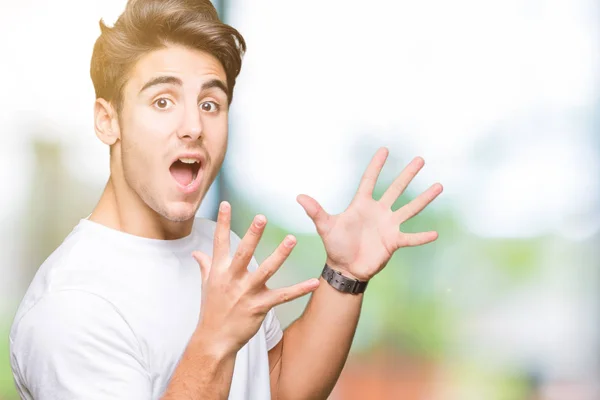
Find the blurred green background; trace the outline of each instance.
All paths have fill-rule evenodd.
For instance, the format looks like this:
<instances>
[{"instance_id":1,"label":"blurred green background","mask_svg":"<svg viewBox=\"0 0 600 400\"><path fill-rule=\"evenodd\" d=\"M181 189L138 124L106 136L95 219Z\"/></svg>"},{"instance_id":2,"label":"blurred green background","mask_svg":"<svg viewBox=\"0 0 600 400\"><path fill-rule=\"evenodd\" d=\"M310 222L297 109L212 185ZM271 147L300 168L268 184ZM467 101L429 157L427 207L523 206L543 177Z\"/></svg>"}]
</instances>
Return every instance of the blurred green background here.
<instances>
[{"instance_id":1,"label":"blurred green background","mask_svg":"<svg viewBox=\"0 0 600 400\"><path fill-rule=\"evenodd\" d=\"M325 259L323 246L295 197L303 192L317 199L329 213L339 213L349 204L364 169L378 146L387 146L391 153L377 187L377 198L414 155L423 156L427 164L395 206L400 207L438 180L446 190L431 206L401 227L406 232L437 230L440 238L430 245L399 250L384 271L370 282L352 352L332 399L439 399L443 400L600 399L600 274L598 270L600 215L599 5L597 1L467 1L302 1L230 0L215 3L224 19L243 34L249 45L231 110L229 151L224 167L198 214L213 219L216 205L222 199L232 202L235 231L241 236L257 212L270 219L256 258L261 262L289 232L298 236L298 244L288 262L269 284L274 288L319 275ZM108 177L108 150L95 138L92 123L93 88L87 72L100 16L113 23L126 1L30 0L0 4L0 44L6 96L0 97L0 124L3 128L0 163L3 185L0 207L0 400L17 399L9 366L8 332L15 310L37 268L80 220L91 212ZM276 309L283 326L289 325L303 310L307 297Z\"/></svg>"}]
</instances>

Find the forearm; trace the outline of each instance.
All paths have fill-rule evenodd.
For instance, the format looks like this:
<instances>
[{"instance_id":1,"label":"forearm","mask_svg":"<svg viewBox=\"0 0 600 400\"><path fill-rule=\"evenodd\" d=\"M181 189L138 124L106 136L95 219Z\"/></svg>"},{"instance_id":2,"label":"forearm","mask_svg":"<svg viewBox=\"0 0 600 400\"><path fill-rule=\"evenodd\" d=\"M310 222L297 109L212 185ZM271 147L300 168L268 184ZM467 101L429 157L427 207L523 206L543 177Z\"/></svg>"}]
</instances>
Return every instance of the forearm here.
<instances>
[{"instance_id":1,"label":"forearm","mask_svg":"<svg viewBox=\"0 0 600 400\"><path fill-rule=\"evenodd\" d=\"M356 295L338 292L321 277L319 287L313 294L302 316L287 328L284 332L284 343L281 358L281 372L279 376L278 390L276 399L280 400L297 399L326 399L333 389L342 370L348 355L359 318L363 294Z\"/></svg>"},{"instance_id":2,"label":"forearm","mask_svg":"<svg viewBox=\"0 0 600 400\"><path fill-rule=\"evenodd\" d=\"M228 398L233 374L236 353L220 351L204 341L199 334L195 334L190 341L179 363L174 372L166 392L161 400L224 400Z\"/></svg>"}]
</instances>

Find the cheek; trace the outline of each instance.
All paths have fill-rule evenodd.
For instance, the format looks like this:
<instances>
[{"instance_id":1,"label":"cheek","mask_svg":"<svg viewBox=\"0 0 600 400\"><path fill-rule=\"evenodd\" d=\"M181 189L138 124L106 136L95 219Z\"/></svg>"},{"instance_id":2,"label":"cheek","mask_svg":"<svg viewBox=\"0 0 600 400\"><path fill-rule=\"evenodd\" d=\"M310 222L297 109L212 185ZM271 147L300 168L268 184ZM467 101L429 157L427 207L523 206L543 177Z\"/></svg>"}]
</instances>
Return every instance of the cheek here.
<instances>
[{"instance_id":1,"label":"cheek","mask_svg":"<svg viewBox=\"0 0 600 400\"><path fill-rule=\"evenodd\" d=\"M143 140L158 140L165 139L176 129L179 118L176 112L158 112L153 110L149 107L142 107L136 114L133 120L134 127L133 128Z\"/></svg>"},{"instance_id":2,"label":"cheek","mask_svg":"<svg viewBox=\"0 0 600 400\"><path fill-rule=\"evenodd\" d=\"M147 112L143 112L133 113L123 126L122 133L123 161L124 166L131 172L135 171L138 176L160 168L163 165L159 161L164 159L164 154L167 147L166 141L168 138L169 127L172 123L167 116L157 116Z\"/></svg>"},{"instance_id":3,"label":"cheek","mask_svg":"<svg viewBox=\"0 0 600 400\"><path fill-rule=\"evenodd\" d=\"M225 155L225 151L227 147L228 139L228 130L227 119L225 118L212 121L205 125L206 136L204 140L206 149L211 155L213 163L220 165Z\"/></svg>"},{"instance_id":4,"label":"cheek","mask_svg":"<svg viewBox=\"0 0 600 400\"><path fill-rule=\"evenodd\" d=\"M162 113L154 111L148 107L138 107L131 115L127 124L124 137L146 151L151 151L156 156L156 151L164 152L167 146L167 141L177 125L178 117L175 112L169 113Z\"/></svg>"}]
</instances>

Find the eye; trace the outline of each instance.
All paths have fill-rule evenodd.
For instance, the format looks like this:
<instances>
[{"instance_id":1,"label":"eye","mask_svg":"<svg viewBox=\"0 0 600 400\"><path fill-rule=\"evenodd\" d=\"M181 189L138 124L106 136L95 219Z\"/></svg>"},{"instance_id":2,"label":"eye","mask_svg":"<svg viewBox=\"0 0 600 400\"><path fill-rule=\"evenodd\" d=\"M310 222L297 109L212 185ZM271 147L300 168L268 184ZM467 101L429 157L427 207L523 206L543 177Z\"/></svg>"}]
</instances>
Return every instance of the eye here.
<instances>
[{"instance_id":1,"label":"eye","mask_svg":"<svg viewBox=\"0 0 600 400\"><path fill-rule=\"evenodd\" d=\"M158 109L162 110L166 110L170 108L173 104L173 103L170 99L164 98L159 98L153 103Z\"/></svg>"},{"instance_id":2,"label":"eye","mask_svg":"<svg viewBox=\"0 0 600 400\"><path fill-rule=\"evenodd\" d=\"M199 104L202 111L208 112L210 113L215 112L219 110L219 104L213 101L207 101Z\"/></svg>"}]
</instances>

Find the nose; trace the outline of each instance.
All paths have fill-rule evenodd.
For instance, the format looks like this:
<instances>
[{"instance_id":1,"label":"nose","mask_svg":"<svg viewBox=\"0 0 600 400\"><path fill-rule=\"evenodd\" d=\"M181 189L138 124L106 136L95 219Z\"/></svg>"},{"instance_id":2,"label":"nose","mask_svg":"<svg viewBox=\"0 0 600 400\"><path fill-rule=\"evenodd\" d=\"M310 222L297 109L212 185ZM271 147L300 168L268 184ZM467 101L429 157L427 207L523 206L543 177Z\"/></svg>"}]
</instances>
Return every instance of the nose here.
<instances>
[{"instance_id":1,"label":"nose","mask_svg":"<svg viewBox=\"0 0 600 400\"><path fill-rule=\"evenodd\" d=\"M186 105L182 117L182 122L180 128L178 132L178 136L182 139L188 141L197 141L202 135L203 130L199 107L194 104L192 105Z\"/></svg>"}]
</instances>

